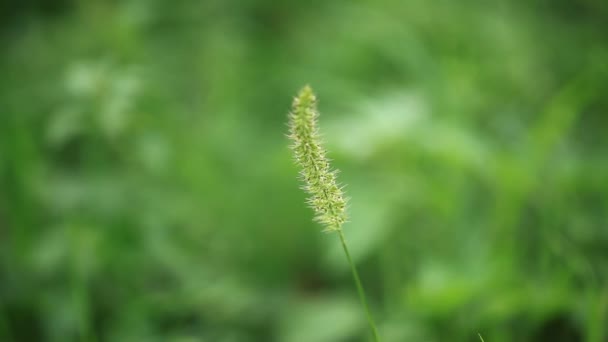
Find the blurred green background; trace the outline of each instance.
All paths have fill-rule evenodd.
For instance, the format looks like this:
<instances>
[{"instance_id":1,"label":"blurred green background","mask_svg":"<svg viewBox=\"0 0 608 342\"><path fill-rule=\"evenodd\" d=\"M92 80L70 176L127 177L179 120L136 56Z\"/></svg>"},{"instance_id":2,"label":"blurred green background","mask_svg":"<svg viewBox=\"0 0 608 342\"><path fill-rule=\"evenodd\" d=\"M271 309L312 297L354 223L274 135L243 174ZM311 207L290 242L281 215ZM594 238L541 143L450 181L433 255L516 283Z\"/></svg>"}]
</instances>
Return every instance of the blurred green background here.
<instances>
[{"instance_id":1,"label":"blurred green background","mask_svg":"<svg viewBox=\"0 0 608 342\"><path fill-rule=\"evenodd\" d=\"M384 341L478 341L478 332L488 341L608 341L608 2L602 0L456 1L440 0L308 1L238 0L176 1L146 0L104 1L2 0L0 12L0 341L75 341L348 342L367 341L368 330L337 236L322 233L305 204L285 135L290 101L302 85L311 84L320 98L321 130L352 202L345 231Z\"/></svg>"}]
</instances>

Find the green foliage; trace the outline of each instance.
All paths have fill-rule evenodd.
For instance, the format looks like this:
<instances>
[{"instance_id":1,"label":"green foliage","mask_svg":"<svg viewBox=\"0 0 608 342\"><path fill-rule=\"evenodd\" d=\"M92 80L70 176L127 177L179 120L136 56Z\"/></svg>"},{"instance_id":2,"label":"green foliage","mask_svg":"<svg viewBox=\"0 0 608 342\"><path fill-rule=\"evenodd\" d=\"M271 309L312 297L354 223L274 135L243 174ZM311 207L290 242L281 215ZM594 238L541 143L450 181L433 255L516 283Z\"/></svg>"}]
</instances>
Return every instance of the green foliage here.
<instances>
[{"instance_id":1,"label":"green foliage","mask_svg":"<svg viewBox=\"0 0 608 342\"><path fill-rule=\"evenodd\" d=\"M602 0L458 1L433 0L295 1L28 0L0 4L0 290L0 341L201 341L224 342L271 341L364 341L368 331L340 244L320 233L306 208L285 143L285 116L293 89L309 82L322 97L324 142L351 197L345 233L384 341L477 341L479 331L486 341L606 341L608 309L608 143L607 2Z\"/></svg>"}]
</instances>

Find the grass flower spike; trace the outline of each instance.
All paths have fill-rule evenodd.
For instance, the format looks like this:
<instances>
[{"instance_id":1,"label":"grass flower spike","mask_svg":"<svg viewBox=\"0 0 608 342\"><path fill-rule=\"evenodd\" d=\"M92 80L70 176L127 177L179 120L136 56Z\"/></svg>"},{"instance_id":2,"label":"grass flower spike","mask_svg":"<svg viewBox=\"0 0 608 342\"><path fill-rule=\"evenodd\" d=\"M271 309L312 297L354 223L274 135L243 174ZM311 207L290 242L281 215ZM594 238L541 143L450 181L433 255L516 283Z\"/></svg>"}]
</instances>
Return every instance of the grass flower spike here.
<instances>
[{"instance_id":1,"label":"grass flower spike","mask_svg":"<svg viewBox=\"0 0 608 342\"><path fill-rule=\"evenodd\" d=\"M336 231L341 230L342 225L346 220L346 201L342 190L336 180L337 170L331 170L325 151L321 143L317 123L319 114L316 107L316 98L310 86L305 86L294 100L292 111L289 116L289 125L290 131L289 138L294 142L291 146L297 163L301 168L301 176L305 184L303 188L310 196L308 203L316 213L316 219L325 227L325 231Z\"/></svg>"},{"instance_id":2,"label":"grass flower spike","mask_svg":"<svg viewBox=\"0 0 608 342\"><path fill-rule=\"evenodd\" d=\"M346 222L346 200L342 189L338 184L336 179L337 171L331 169L326 153L321 143L317 122L319 115L317 108L315 95L309 86L305 86L294 100L292 110L289 115L289 138L294 142L291 146L297 163L301 169L300 173L305 184L303 188L310 196L308 202L316 213L316 219L325 227L325 231L338 233L344 252L350 267L360 300L364 308L374 341L380 341L376 326L367 303L366 296L355 265L350 255L342 229L342 225Z\"/></svg>"}]
</instances>

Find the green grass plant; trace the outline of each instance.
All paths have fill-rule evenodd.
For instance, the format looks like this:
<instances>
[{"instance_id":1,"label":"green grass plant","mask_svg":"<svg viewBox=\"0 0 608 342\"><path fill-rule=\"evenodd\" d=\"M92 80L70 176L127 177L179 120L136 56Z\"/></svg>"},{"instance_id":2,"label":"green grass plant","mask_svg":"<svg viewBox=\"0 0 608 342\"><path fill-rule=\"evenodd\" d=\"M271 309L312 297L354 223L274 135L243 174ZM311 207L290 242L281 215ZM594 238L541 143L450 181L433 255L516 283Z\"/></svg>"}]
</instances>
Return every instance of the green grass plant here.
<instances>
[{"instance_id":1,"label":"green grass plant","mask_svg":"<svg viewBox=\"0 0 608 342\"><path fill-rule=\"evenodd\" d=\"M294 100L292 110L289 115L289 137L293 142L291 146L297 163L301 169L300 174L304 184L303 188L310 196L308 203L316 213L316 220L322 224L325 232L337 232L346 257L350 267L360 300L364 308L374 341L380 341L376 325L367 302L365 293L356 266L351 257L342 228L347 219L346 207L347 201L344 195L343 189L337 182L337 170L332 170L325 150L322 145L318 125L319 113L317 109L317 99L310 86L305 86Z\"/></svg>"}]
</instances>

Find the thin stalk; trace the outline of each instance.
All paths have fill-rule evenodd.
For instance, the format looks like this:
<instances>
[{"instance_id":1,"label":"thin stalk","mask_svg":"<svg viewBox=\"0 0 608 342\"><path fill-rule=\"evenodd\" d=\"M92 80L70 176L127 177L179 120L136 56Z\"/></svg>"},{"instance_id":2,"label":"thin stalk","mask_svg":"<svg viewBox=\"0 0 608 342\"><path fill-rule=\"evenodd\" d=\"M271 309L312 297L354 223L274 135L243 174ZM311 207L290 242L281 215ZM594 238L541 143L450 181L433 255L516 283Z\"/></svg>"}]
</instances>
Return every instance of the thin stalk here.
<instances>
[{"instance_id":1,"label":"thin stalk","mask_svg":"<svg viewBox=\"0 0 608 342\"><path fill-rule=\"evenodd\" d=\"M373 318L367 302L365 292L359 277L357 269L350 255L344 235L340 228L338 231L342 246L351 269L352 273L357 289L358 294L361 302L366 312L367 320L375 342L380 342L380 340L375 322Z\"/></svg>"},{"instance_id":2,"label":"thin stalk","mask_svg":"<svg viewBox=\"0 0 608 342\"><path fill-rule=\"evenodd\" d=\"M317 121L319 114L316 104L316 97L309 86L305 86L294 100L292 110L289 115L289 137L293 143L290 147L294 153L295 160L301 168L301 176L305 183L303 188L310 196L308 202L317 214L316 218L325 228L326 232L338 232L343 248L352 272L360 300L366 312L367 319L375 342L379 342L378 332L367 303L364 290L357 271L349 252L341 227L347 219L346 206L347 202L342 189L336 179L337 171L331 169L327 153L321 142Z\"/></svg>"}]
</instances>

